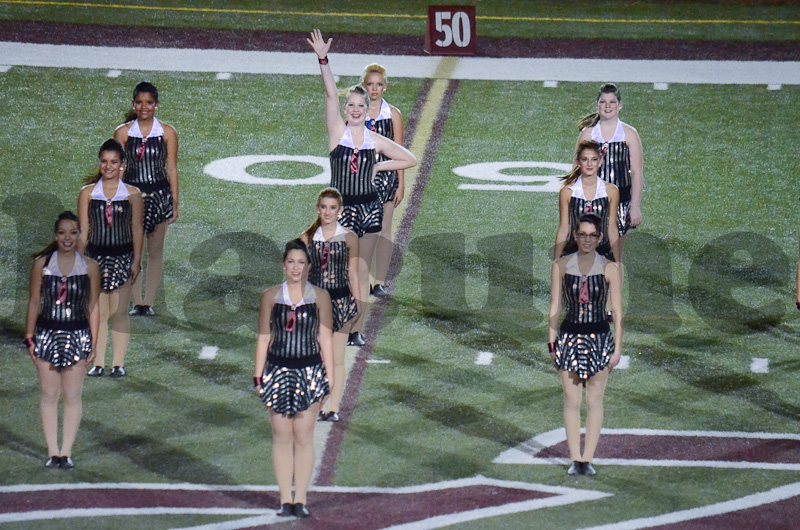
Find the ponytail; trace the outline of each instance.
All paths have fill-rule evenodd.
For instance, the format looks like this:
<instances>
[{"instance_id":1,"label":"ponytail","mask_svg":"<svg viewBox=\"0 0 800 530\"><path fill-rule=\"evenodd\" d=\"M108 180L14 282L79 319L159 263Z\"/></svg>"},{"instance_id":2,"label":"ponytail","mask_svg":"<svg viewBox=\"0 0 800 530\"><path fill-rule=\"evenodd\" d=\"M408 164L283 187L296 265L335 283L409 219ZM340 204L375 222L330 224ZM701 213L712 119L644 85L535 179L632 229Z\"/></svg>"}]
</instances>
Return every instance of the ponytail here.
<instances>
[{"instance_id":1,"label":"ponytail","mask_svg":"<svg viewBox=\"0 0 800 530\"><path fill-rule=\"evenodd\" d=\"M605 83L600 87L595 103L597 103L603 94L614 94L618 102L621 102L622 98L618 88L614 83ZM599 112L594 112L584 117L578 122L579 130L589 127L594 127L599 121Z\"/></svg>"},{"instance_id":2,"label":"ponytail","mask_svg":"<svg viewBox=\"0 0 800 530\"><path fill-rule=\"evenodd\" d=\"M573 169L569 174L559 178L562 180L562 187L566 187L571 185L576 182L581 175L580 165L577 162L581 154L585 150L591 150L597 153L601 158L601 164L602 162L602 147L600 143L590 140L586 141L581 141L576 148L575 152Z\"/></svg>"},{"instance_id":3,"label":"ponytail","mask_svg":"<svg viewBox=\"0 0 800 530\"><path fill-rule=\"evenodd\" d=\"M45 257L47 261L57 249L59 244L53 239L45 248L38 252L31 254L31 259L36 259L40 257ZM58 217L54 225L53 231L54 235L58 231L58 227L61 221L65 220L74 221L80 230L80 224L79 219L72 211L63 211Z\"/></svg>"},{"instance_id":4,"label":"ponytail","mask_svg":"<svg viewBox=\"0 0 800 530\"><path fill-rule=\"evenodd\" d=\"M318 195L317 202L317 206L320 204L322 199L329 198L337 200L341 208L343 201L342 196L336 188L329 187L322 190ZM312 244L314 235L321 224L319 214L312 224L303 232L302 237L308 241L310 246Z\"/></svg>"}]
</instances>

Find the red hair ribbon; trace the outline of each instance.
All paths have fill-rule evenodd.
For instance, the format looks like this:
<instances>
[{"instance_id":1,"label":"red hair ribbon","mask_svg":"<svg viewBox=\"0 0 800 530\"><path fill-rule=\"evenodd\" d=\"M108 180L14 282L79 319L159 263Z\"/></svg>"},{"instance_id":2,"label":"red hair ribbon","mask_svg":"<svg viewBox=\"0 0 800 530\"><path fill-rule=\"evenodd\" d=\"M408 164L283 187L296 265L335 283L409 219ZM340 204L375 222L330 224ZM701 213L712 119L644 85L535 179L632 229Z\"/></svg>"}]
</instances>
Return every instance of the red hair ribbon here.
<instances>
[{"instance_id":1,"label":"red hair ribbon","mask_svg":"<svg viewBox=\"0 0 800 530\"><path fill-rule=\"evenodd\" d=\"M329 243L325 242L323 246L321 258L321 270L327 270L329 264L330 248Z\"/></svg>"},{"instance_id":2,"label":"red hair ribbon","mask_svg":"<svg viewBox=\"0 0 800 530\"><path fill-rule=\"evenodd\" d=\"M141 143L136 152L136 160L137 162L141 162L144 156L146 147L147 138L143 138Z\"/></svg>"},{"instance_id":3,"label":"red hair ribbon","mask_svg":"<svg viewBox=\"0 0 800 530\"><path fill-rule=\"evenodd\" d=\"M578 300L580 304L586 304L590 303L590 299L589 294L587 277L582 275L581 280L581 285L579 295L579 300Z\"/></svg>"},{"instance_id":4,"label":"red hair ribbon","mask_svg":"<svg viewBox=\"0 0 800 530\"><path fill-rule=\"evenodd\" d=\"M106 225L107 227L111 227L113 223L112 208L112 201L107 201L105 207L105 217Z\"/></svg>"},{"instance_id":5,"label":"red hair ribbon","mask_svg":"<svg viewBox=\"0 0 800 530\"><path fill-rule=\"evenodd\" d=\"M66 302L67 296L67 278L62 276L60 279L60 284L58 293L58 297L57 304L62 304Z\"/></svg>"},{"instance_id":6,"label":"red hair ribbon","mask_svg":"<svg viewBox=\"0 0 800 530\"><path fill-rule=\"evenodd\" d=\"M286 332L290 333L294 331L297 318L296 311L296 306L292 306L286 325L285 330Z\"/></svg>"},{"instance_id":7,"label":"red hair ribbon","mask_svg":"<svg viewBox=\"0 0 800 530\"><path fill-rule=\"evenodd\" d=\"M358 172L358 149L354 147L350 162L350 173L355 174Z\"/></svg>"}]
</instances>

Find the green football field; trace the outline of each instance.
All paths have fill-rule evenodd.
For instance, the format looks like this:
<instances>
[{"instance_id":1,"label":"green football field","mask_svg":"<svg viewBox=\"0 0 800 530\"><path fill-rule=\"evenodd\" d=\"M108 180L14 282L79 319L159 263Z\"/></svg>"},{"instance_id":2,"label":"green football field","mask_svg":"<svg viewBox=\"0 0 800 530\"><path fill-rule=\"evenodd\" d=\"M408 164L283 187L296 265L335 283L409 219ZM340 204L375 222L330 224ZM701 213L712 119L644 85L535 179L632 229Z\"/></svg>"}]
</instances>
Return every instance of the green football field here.
<instances>
[{"instance_id":1,"label":"green football field","mask_svg":"<svg viewBox=\"0 0 800 530\"><path fill-rule=\"evenodd\" d=\"M0 75L0 293L2 371L0 379L0 486L73 483L184 483L228 485L273 485L268 418L250 388L259 294L281 280L279 251L314 219L313 201L321 186L301 183L319 172L312 163L262 162L247 169L255 177L297 179L298 185L262 186L218 180L203 172L207 163L230 157L252 155L326 156L322 88L319 76L245 75L217 81L213 74L127 71L112 79L99 69L13 67ZM341 447L333 486L401 487L477 476L611 493L606 499L461 523L458 528L582 528L710 505L797 482L797 469L601 466L593 481L568 478L564 466L495 464L498 455L538 435L562 427L560 383L546 351L550 263L558 220L557 193L458 189L463 184L493 184L458 176L453 169L486 162L569 162L577 135L576 122L591 109L597 83L561 83L553 89L534 82L458 81L446 121L435 131L441 138L371 358L390 362L368 365ZM636 127L643 141L645 162L644 225L630 233L625 251L625 354L630 366L611 375L606 395L604 427L613 428L799 434L798 313L794 307L798 194L793 166L800 87L791 85L768 91L765 85L670 84L668 90L654 90L652 83L625 83L621 119ZM168 232L163 292L159 295L157 319L134 319L125 380L87 379L84 388L84 415L74 454L79 465L67 474L44 470L45 446L38 413L38 384L31 362L21 346L31 254L49 242L53 218L64 208L74 209L83 178L95 168L97 149L121 121L134 84L143 78L156 83L162 97L158 118L177 127L180 139L181 218ZM408 117L423 106L423 79L393 78L386 98ZM226 515L162 515L148 518L145 528L174 528L236 520ZM81 519L79 528L125 527L130 518ZM506 175L554 174L552 169L503 170ZM768 359L770 373L752 373L753 359ZM0 5L0 12L15 18L25 6ZM213 361L198 358L204 347L220 348ZM475 364L482 351L494 354L490 365ZM35 528L37 522L16 522L7 528ZM65 519L50 528L78 528Z\"/></svg>"}]
</instances>

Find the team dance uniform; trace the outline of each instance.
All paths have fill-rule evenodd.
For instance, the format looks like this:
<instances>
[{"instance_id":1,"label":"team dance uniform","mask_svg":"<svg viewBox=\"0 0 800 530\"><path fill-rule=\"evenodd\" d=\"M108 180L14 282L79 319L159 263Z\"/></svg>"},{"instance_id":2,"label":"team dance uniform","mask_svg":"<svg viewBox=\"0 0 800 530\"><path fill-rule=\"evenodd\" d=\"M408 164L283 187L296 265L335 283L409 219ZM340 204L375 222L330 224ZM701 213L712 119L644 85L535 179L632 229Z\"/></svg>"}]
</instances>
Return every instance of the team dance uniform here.
<instances>
[{"instance_id":1,"label":"team dance uniform","mask_svg":"<svg viewBox=\"0 0 800 530\"><path fill-rule=\"evenodd\" d=\"M377 172L374 182L379 195L380 201L385 204L393 201L399 185L398 171ZM368 118L366 124L370 130L392 140L394 139L393 133L392 112L391 107L386 101L382 99L379 115L375 120ZM382 154L378 154L378 163L390 159Z\"/></svg>"},{"instance_id":2,"label":"team dance uniform","mask_svg":"<svg viewBox=\"0 0 800 530\"><path fill-rule=\"evenodd\" d=\"M569 257L563 281L563 298L565 302L566 314L557 339L554 364L558 370L575 372L581 380L586 380L602 370L608 365L615 348L615 341L607 320L606 311L609 287L604 275L604 259L596 253L590 272L585 276L581 274L576 253Z\"/></svg>"},{"instance_id":3,"label":"team dance uniform","mask_svg":"<svg viewBox=\"0 0 800 530\"><path fill-rule=\"evenodd\" d=\"M173 199L166 171L166 160L167 152L164 137L164 129L160 122L154 118L152 128L147 137L142 136L137 119L133 124L128 132L128 139L125 146L126 155L125 159L126 167L124 175L124 180L127 184L135 186L141 191L143 200L143 225L145 235L154 231L156 225L166 222L173 217Z\"/></svg>"},{"instance_id":4,"label":"team dance uniform","mask_svg":"<svg viewBox=\"0 0 800 530\"><path fill-rule=\"evenodd\" d=\"M569 188L572 192L569 204L569 212L570 230L567 243L561 256L566 255L577 251L577 245L574 235L578 228L580 216L586 213L593 213L600 217L602 229L602 239L598 242L597 252L608 259L614 261L608 237L608 221L610 205L606 184L603 180L597 179L597 186L594 198L590 201L586 198L582 185L582 180L580 176Z\"/></svg>"},{"instance_id":5,"label":"team dance uniform","mask_svg":"<svg viewBox=\"0 0 800 530\"><path fill-rule=\"evenodd\" d=\"M79 254L75 252L75 262L72 271L65 275L60 270L58 264L58 252L54 251L43 271L40 305L35 330L35 355L58 368L69 367L87 358L92 352L92 338L88 320L89 310L90 282L86 260Z\"/></svg>"},{"instance_id":6,"label":"team dance uniform","mask_svg":"<svg viewBox=\"0 0 800 530\"><path fill-rule=\"evenodd\" d=\"M374 142L368 129L364 129L364 141L360 149L354 146L350 127L346 126L345 131L336 148L330 152L331 186L337 189L343 197L343 209L339 216L339 222L360 237L367 233L380 233L382 229L383 206L372 178L376 157Z\"/></svg>"},{"instance_id":7,"label":"team dance uniform","mask_svg":"<svg viewBox=\"0 0 800 530\"><path fill-rule=\"evenodd\" d=\"M101 290L108 291L119 289L130 277L133 255L132 214L127 187L121 180L113 198L109 201L104 193L102 179L94 185L88 209L89 219L89 235L85 255L97 261L100 268Z\"/></svg>"},{"instance_id":8,"label":"team dance uniform","mask_svg":"<svg viewBox=\"0 0 800 530\"><path fill-rule=\"evenodd\" d=\"M271 315L270 327L271 339L267 354L267 362L262 375L259 392L262 403L276 413L292 416L309 408L313 403L321 401L330 391L327 375L320 355L318 339L319 320L315 289L310 283L306 283L302 300L297 304L292 304L288 290L288 284L284 282L276 295Z\"/></svg>"},{"instance_id":9,"label":"team dance uniform","mask_svg":"<svg viewBox=\"0 0 800 530\"><path fill-rule=\"evenodd\" d=\"M630 222L631 192L631 171L630 152L622 122L617 119L617 127L611 140L607 142L603 139L599 122L592 128L591 139L603 145L603 161L598 173L598 177L614 185L619 189L620 195L617 218L617 223L620 237L624 236L631 227Z\"/></svg>"},{"instance_id":10,"label":"team dance uniform","mask_svg":"<svg viewBox=\"0 0 800 530\"><path fill-rule=\"evenodd\" d=\"M326 290L330 295L333 307L333 331L337 332L343 327L345 323L358 315L356 300L350 290L349 281L349 253L346 240L347 230L337 222L336 232L333 237L326 241L321 226L316 230L309 250L311 257L309 275L309 283Z\"/></svg>"}]
</instances>

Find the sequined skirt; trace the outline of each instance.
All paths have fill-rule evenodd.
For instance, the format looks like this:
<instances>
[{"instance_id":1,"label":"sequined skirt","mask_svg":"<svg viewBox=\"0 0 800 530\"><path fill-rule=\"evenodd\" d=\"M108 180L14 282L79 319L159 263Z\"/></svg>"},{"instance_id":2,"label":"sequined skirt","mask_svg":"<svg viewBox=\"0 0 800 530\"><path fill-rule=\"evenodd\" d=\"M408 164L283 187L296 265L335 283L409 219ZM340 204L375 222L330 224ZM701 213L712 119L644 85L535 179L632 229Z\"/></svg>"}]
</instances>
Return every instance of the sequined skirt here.
<instances>
[{"instance_id":1,"label":"sequined skirt","mask_svg":"<svg viewBox=\"0 0 800 530\"><path fill-rule=\"evenodd\" d=\"M345 204L339 216L339 221L341 225L355 233L358 237L362 237L366 233L378 233L382 231L383 211L383 204L378 198L370 202L359 204Z\"/></svg>"},{"instance_id":2,"label":"sequined skirt","mask_svg":"<svg viewBox=\"0 0 800 530\"><path fill-rule=\"evenodd\" d=\"M373 182L378 193L380 202L384 204L393 201L397 190L399 186L399 180L397 171L389 171L385 172L379 172L377 173Z\"/></svg>"},{"instance_id":3,"label":"sequined skirt","mask_svg":"<svg viewBox=\"0 0 800 530\"><path fill-rule=\"evenodd\" d=\"M168 188L155 190L150 192L142 190L142 196L144 205L143 212L143 228L145 235L152 233L157 225L169 221L173 216L173 200L171 190Z\"/></svg>"},{"instance_id":4,"label":"sequined skirt","mask_svg":"<svg viewBox=\"0 0 800 530\"><path fill-rule=\"evenodd\" d=\"M91 332L88 328L68 331L48 329L37 326L35 330L35 355L57 367L69 367L85 359L91 354L92 348Z\"/></svg>"},{"instance_id":5,"label":"sequined skirt","mask_svg":"<svg viewBox=\"0 0 800 530\"><path fill-rule=\"evenodd\" d=\"M345 323L356 317L358 313L356 300L352 294L349 294L345 297L332 299L333 313L333 331L336 332L342 329Z\"/></svg>"},{"instance_id":6,"label":"sequined skirt","mask_svg":"<svg viewBox=\"0 0 800 530\"><path fill-rule=\"evenodd\" d=\"M620 237L624 236L628 231L632 229L630 216L631 202L630 200L626 201L620 201L617 214L617 222L619 234Z\"/></svg>"},{"instance_id":7,"label":"sequined skirt","mask_svg":"<svg viewBox=\"0 0 800 530\"><path fill-rule=\"evenodd\" d=\"M312 404L320 401L331 392L323 363L320 363L301 368L291 368L272 365L267 366L261 379L261 387L259 391L259 396L263 404L277 413L292 416L309 408Z\"/></svg>"},{"instance_id":8,"label":"sequined skirt","mask_svg":"<svg viewBox=\"0 0 800 530\"><path fill-rule=\"evenodd\" d=\"M100 270L100 288L104 291L111 291L119 289L126 282L130 279L130 275L133 258L132 252L119 255L105 255L101 254L93 255L87 247L86 256L97 262Z\"/></svg>"},{"instance_id":9,"label":"sequined skirt","mask_svg":"<svg viewBox=\"0 0 800 530\"><path fill-rule=\"evenodd\" d=\"M570 371L576 373L580 379L588 379L605 368L609 363L615 348L615 339L612 331L585 334L573 333L561 330L556 343L556 351L554 364L559 371Z\"/></svg>"}]
</instances>

